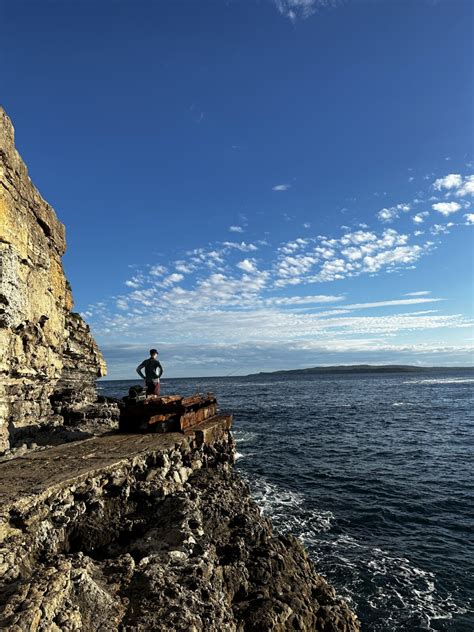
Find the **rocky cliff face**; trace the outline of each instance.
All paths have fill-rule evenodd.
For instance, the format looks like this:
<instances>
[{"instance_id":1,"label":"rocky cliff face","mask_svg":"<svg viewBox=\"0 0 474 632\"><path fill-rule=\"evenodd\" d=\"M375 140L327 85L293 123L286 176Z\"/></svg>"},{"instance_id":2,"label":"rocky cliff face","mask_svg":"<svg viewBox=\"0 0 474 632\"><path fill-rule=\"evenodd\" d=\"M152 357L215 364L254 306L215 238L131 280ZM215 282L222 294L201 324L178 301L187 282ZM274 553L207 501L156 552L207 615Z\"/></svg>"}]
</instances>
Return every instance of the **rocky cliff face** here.
<instances>
[{"instance_id":1,"label":"rocky cliff face","mask_svg":"<svg viewBox=\"0 0 474 632\"><path fill-rule=\"evenodd\" d=\"M274 533L269 521L261 515L242 480L233 471L234 447L228 419L208 420L182 434L108 435L52 448L0 464L1 513L0 518L0 628L14 632L66 632L148 631L176 632L287 632L294 629L303 632L357 632L360 628L355 616L312 566L302 546L291 536Z\"/></svg>"},{"instance_id":2,"label":"rocky cliff face","mask_svg":"<svg viewBox=\"0 0 474 632\"><path fill-rule=\"evenodd\" d=\"M26 166L15 148L13 126L5 111L0 107L0 452L6 450L18 434L46 423L62 423L60 399L63 394L70 400L66 403L85 406L95 399L95 379L106 371L102 356L80 316L71 312L73 305L72 295L60 261L66 249L65 230L52 208L41 196L30 180ZM55 393L55 412L52 408L50 398Z\"/></svg>"}]
</instances>

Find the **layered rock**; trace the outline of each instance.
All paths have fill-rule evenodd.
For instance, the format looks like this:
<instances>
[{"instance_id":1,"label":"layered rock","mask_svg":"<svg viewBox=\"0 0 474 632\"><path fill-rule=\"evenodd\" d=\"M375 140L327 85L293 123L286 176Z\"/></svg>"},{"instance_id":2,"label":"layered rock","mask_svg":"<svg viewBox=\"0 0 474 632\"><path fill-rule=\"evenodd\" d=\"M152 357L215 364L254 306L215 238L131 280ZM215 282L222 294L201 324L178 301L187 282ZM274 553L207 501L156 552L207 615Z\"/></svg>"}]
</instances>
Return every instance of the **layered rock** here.
<instances>
[{"instance_id":1,"label":"layered rock","mask_svg":"<svg viewBox=\"0 0 474 632\"><path fill-rule=\"evenodd\" d=\"M227 419L207 420L183 434L108 435L57 447L0 465L0 485L3 507L0 525L0 628L12 631L111 631L216 632L359 631L357 619L329 585L315 572L302 546L292 537L274 533L269 521L261 515L242 480L233 471L234 446Z\"/></svg>"},{"instance_id":2,"label":"layered rock","mask_svg":"<svg viewBox=\"0 0 474 632\"><path fill-rule=\"evenodd\" d=\"M66 394L72 402L83 407L96 399L95 378L105 374L105 363L86 325L79 315L71 312L73 305L72 294L63 270L62 259L66 247L64 227L49 204L43 199L30 180L26 166L15 148L13 125L4 110L0 108L0 453L8 448L18 434L51 422L62 423L62 418L55 416L49 397L56 393L56 412L61 413L60 396Z\"/></svg>"}]
</instances>

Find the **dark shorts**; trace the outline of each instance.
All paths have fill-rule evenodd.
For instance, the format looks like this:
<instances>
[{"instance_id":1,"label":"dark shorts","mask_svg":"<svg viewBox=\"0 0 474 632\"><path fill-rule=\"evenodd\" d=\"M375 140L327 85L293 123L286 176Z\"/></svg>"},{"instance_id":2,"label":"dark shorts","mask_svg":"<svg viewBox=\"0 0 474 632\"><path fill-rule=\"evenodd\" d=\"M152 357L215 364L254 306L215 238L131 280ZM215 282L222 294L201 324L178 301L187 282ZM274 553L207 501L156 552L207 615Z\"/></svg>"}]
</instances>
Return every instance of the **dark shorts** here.
<instances>
[{"instance_id":1,"label":"dark shorts","mask_svg":"<svg viewBox=\"0 0 474 632\"><path fill-rule=\"evenodd\" d=\"M157 381L146 382L146 394L149 395L155 394L159 395L160 389L160 384L159 380L155 380Z\"/></svg>"}]
</instances>

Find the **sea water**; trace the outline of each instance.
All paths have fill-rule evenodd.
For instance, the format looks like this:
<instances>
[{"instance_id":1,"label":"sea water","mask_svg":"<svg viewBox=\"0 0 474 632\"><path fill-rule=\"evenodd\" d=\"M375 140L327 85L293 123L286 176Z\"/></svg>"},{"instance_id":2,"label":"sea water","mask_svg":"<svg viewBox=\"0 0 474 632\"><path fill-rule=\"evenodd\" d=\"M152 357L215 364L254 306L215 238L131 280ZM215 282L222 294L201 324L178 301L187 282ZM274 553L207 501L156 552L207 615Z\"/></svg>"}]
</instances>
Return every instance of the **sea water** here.
<instances>
[{"instance_id":1,"label":"sea water","mask_svg":"<svg viewBox=\"0 0 474 632\"><path fill-rule=\"evenodd\" d=\"M473 372L414 374L407 373L294 376L267 376L162 380L162 394L188 394L211 391L217 396L221 409L234 413L234 433L237 443L237 468L250 485L254 498L279 531L290 531L304 543L317 569L355 609L366 631L383 632L428 630L466 632L474 631L474 451ZM98 385L103 395L123 396L134 382L102 382Z\"/></svg>"}]
</instances>

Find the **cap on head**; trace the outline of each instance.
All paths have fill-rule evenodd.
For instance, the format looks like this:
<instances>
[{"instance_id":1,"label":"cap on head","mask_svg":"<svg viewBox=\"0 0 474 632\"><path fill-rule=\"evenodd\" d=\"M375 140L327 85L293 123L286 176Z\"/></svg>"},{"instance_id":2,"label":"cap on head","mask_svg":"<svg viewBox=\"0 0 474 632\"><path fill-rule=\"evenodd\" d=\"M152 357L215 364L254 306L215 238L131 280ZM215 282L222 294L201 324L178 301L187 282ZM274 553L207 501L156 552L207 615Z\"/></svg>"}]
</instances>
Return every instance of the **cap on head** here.
<instances>
[{"instance_id":1,"label":"cap on head","mask_svg":"<svg viewBox=\"0 0 474 632\"><path fill-rule=\"evenodd\" d=\"M149 355L154 355L156 354L157 356L158 352L156 349L150 349L149 353L151 354Z\"/></svg>"}]
</instances>

